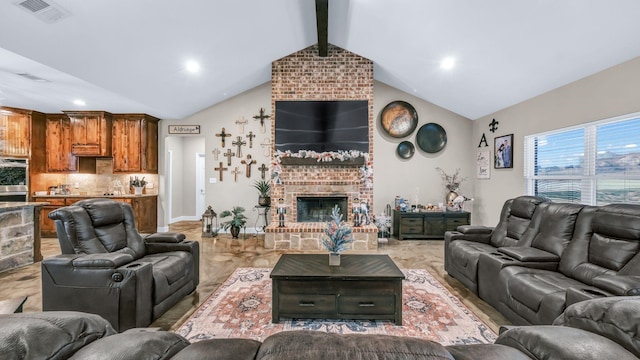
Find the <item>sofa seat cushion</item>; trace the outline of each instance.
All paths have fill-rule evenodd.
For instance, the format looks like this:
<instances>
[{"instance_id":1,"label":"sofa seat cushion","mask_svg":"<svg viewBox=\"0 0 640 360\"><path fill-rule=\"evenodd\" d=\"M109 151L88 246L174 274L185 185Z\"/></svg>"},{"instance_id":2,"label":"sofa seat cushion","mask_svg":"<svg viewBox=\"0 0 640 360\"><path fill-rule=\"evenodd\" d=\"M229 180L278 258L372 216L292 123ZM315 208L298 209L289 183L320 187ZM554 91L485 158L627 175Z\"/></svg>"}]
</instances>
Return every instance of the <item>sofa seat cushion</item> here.
<instances>
[{"instance_id":1,"label":"sofa seat cushion","mask_svg":"<svg viewBox=\"0 0 640 360\"><path fill-rule=\"evenodd\" d=\"M495 343L510 346L526 354L532 359L583 360L600 360L605 359L628 360L638 360L633 354L615 342L605 337L579 329L561 326L526 326L513 328L501 334Z\"/></svg>"},{"instance_id":2,"label":"sofa seat cushion","mask_svg":"<svg viewBox=\"0 0 640 360\"><path fill-rule=\"evenodd\" d=\"M507 305L512 310L533 324L551 324L555 318L561 314L566 305L566 290L571 287L578 288L591 288L576 280L569 278L558 272L517 266L513 266L501 269L499 276L505 284Z\"/></svg>"},{"instance_id":3,"label":"sofa seat cushion","mask_svg":"<svg viewBox=\"0 0 640 360\"><path fill-rule=\"evenodd\" d=\"M138 261L152 264L153 268L154 290L155 302L156 304L165 299L183 286L188 282L193 279L193 274L190 273L193 268L193 258L190 253L182 251L177 251L173 252L168 252L152 254L145 256Z\"/></svg>"},{"instance_id":4,"label":"sofa seat cushion","mask_svg":"<svg viewBox=\"0 0 640 360\"><path fill-rule=\"evenodd\" d=\"M495 247L491 245L477 242L462 240L456 240L450 244L451 265L456 269L459 274L464 276L474 283L477 283L477 267L480 254L485 253L490 253L496 251Z\"/></svg>"},{"instance_id":5,"label":"sofa seat cushion","mask_svg":"<svg viewBox=\"0 0 640 360\"><path fill-rule=\"evenodd\" d=\"M494 344L465 344L463 345L454 345L446 346L447 351L451 353L456 360L531 360L531 358L518 350L509 346Z\"/></svg>"},{"instance_id":6,"label":"sofa seat cushion","mask_svg":"<svg viewBox=\"0 0 640 360\"><path fill-rule=\"evenodd\" d=\"M0 347L2 355L0 356L3 360L24 359L66 359L84 346L98 339L117 333L107 320L97 315L70 311L51 311L49 312L24 313L0 315L0 323L2 328L0 332Z\"/></svg>"},{"instance_id":7,"label":"sofa seat cushion","mask_svg":"<svg viewBox=\"0 0 640 360\"><path fill-rule=\"evenodd\" d=\"M424 339L383 335L340 334L336 333L328 333L317 331L299 330L282 332L271 335L265 339L256 356L256 360L338 360L347 359L370 360L394 360L398 359L411 360L454 360L451 354L441 345L435 342Z\"/></svg>"}]
</instances>

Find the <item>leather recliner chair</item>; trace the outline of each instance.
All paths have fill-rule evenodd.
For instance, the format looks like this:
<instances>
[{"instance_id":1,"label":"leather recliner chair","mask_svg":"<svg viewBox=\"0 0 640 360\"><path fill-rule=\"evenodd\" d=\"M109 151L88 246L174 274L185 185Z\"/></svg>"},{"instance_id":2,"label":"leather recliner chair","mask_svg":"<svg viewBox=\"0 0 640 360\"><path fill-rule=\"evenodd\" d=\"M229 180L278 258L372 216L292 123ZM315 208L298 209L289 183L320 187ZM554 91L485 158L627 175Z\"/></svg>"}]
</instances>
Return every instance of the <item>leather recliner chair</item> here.
<instances>
[{"instance_id":1,"label":"leather recliner chair","mask_svg":"<svg viewBox=\"0 0 640 360\"><path fill-rule=\"evenodd\" d=\"M72 205L52 211L49 216L55 223L62 254L44 259L42 263L42 298L44 311L69 310L98 314L108 320L116 330L121 331L135 327L146 327L184 297L195 290L199 282L199 244L195 241L185 241L184 234L160 233L142 236L136 229L133 211L130 205L110 199L99 198L83 200Z\"/></svg>"}]
</instances>

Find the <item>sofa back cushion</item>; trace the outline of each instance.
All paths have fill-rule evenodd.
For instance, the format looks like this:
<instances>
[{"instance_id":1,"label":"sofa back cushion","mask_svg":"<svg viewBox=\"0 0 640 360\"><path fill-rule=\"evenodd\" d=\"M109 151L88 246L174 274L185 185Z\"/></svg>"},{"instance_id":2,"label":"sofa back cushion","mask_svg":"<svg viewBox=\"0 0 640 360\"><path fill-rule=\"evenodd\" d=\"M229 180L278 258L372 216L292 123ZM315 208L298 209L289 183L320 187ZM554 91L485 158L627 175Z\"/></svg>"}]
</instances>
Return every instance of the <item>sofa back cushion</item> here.
<instances>
[{"instance_id":1,"label":"sofa back cushion","mask_svg":"<svg viewBox=\"0 0 640 360\"><path fill-rule=\"evenodd\" d=\"M589 285L593 285L592 279L603 274L612 275L619 274L640 275L640 205L622 204L612 204L600 207L592 211L582 212L579 217L573 239L562 256L559 270L565 274Z\"/></svg>"},{"instance_id":2,"label":"sofa back cushion","mask_svg":"<svg viewBox=\"0 0 640 360\"><path fill-rule=\"evenodd\" d=\"M542 203L537 209L527 231L520 239L518 246L528 246L549 252L560 257L563 252L573 237L574 230L578 215L584 207L584 205L565 203Z\"/></svg>"},{"instance_id":3,"label":"sofa back cushion","mask_svg":"<svg viewBox=\"0 0 640 360\"><path fill-rule=\"evenodd\" d=\"M79 201L72 205L60 208L50 213L49 218L61 222L62 226L56 226L63 253L67 253L64 249L73 249L73 253L80 254L89 254L119 252L129 254L135 259L142 257L146 253L144 243L136 229L133 211L130 205L110 199L100 198L96 199L88 199Z\"/></svg>"},{"instance_id":4,"label":"sofa back cushion","mask_svg":"<svg viewBox=\"0 0 640 360\"><path fill-rule=\"evenodd\" d=\"M538 205L546 201L544 198L532 196L520 196L506 201L501 212L500 220L492 235L490 243L496 247L501 247L516 246L519 240L528 229L531 221Z\"/></svg>"}]
</instances>

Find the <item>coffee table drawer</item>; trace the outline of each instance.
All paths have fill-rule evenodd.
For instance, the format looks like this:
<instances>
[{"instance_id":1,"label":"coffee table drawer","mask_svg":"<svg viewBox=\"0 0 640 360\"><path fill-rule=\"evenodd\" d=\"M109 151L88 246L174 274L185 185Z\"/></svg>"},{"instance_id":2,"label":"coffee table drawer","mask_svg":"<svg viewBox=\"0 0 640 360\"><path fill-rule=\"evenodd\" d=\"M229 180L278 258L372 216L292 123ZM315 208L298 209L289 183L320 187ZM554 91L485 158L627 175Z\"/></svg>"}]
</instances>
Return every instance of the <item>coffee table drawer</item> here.
<instances>
[{"instance_id":1,"label":"coffee table drawer","mask_svg":"<svg viewBox=\"0 0 640 360\"><path fill-rule=\"evenodd\" d=\"M369 296L338 296L338 313L343 314L360 314L365 315L388 314L393 314L395 311L395 295Z\"/></svg>"},{"instance_id":2,"label":"coffee table drawer","mask_svg":"<svg viewBox=\"0 0 640 360\"><path fill-rule=\"evenodd\" d=\"M314 314L322 313L325 314L331 314L335 313L335 295L308 295L286 294L279 294L279 304L278 306L281 313Z\"/></svg>"}]
</instances>

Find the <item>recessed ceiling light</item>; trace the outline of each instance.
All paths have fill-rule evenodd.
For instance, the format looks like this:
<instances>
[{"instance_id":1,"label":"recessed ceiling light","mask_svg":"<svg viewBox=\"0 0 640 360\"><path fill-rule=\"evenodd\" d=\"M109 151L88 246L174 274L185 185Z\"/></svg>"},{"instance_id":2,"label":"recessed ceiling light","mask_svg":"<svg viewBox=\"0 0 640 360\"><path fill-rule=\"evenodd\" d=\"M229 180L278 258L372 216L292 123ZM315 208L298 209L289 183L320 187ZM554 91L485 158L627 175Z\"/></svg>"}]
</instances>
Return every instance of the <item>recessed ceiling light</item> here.
<instances>
[{"instance_id":1,"label":"recessed ceiling light","mask_svg":"<svg viewBox=\"0 0 640 360\"><path fill-rule=\"evenodd\" d=\"M445 70L449 70L453 68L455 65L456 59L453 57L447 57L443 59L440 64L440 67Z\"/></svg>"},{"instance_id":2,"label":"recessed ceiling light","mask_svg":"<svg viewBox=\"0 0 640 360\"><path fill-rule=\"evenodd\" d=\"M192 73L196 73L200 70L200 66L196 61L192 60L186 62L185 66L187 70L188 71Z\"/></svg>"},{"instance_id":3,"label":"recessed ceiling light","mask_svg":"<svg viewBox=\"0 0 640 360\"><path fill-rule=\"evenodd\" d=\"M77 99L73 101L74 104L78 106L84 106L86 105L85 101L84 101L80 99Z\"/></svg>"}]
</instances>

